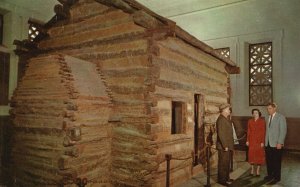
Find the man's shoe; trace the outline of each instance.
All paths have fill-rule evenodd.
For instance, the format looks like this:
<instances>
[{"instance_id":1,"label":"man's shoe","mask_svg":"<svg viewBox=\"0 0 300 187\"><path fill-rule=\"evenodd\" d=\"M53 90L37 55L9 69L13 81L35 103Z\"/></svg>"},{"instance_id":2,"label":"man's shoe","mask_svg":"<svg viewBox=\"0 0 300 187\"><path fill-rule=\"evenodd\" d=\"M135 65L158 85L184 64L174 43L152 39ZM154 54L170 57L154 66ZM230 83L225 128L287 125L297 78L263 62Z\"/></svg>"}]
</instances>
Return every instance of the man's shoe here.
<instances>
[{"instance_id":1,"label":"man's shoe","mask_svg":"<svg viewBox=\"0 0 300 187\"><path fill-rule=\"evenodd\" d=\"M223 186L229 187L230 184L227 184L226 182L224 183L217 183Z\"/></svg>"},{"instance_id":2,"label":"man's shoe","mask_svg":"<svg viewBox=\"0 0 300 187\"><path fill-rule=\"evenodd\" d=\"M273 185L279 182L281 180L276 179L272 180L269 184L269 185Z\"/></svg>"},{"instance_id":3,"label":"man's shoe","mask_svg":"<svg viewBox=\"0 0 300 187\"><path fill-rule=\"evenodd\" d=\"M224 186L230 186L231 182L217 182L220 184Z\"/></svg>"},{"instance_id":4,"label":"man's shoe","mask_svg":"<svg viewBox=\"0 0 300 187\"><path fill-rule=\"evenodd\" d=\"M235 180L230 178L227 182L231 182L231 183Z\"/></svg>"},{"instance_id":5,"label":"man's shoe","mask_svg":"<svg viewBox=\"0 0 300 187\"><path fill-rule=\"evenodd\" d=\"M265 176L264 179L265 180L269 181L273 179L273 177L271 176Z\"/></svg>"}]
</instances>

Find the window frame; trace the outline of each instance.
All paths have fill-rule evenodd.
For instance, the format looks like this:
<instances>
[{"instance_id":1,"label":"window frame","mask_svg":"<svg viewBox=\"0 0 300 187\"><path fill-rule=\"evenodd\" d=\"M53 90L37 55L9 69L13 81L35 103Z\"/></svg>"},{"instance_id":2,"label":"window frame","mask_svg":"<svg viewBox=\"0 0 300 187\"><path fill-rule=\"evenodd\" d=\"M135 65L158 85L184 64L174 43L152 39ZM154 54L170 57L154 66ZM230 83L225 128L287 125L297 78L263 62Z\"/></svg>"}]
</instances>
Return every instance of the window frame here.
<instances>
[{"instance_id":1,"label":"window frame","mask_svg":"<svg viewBox=\"0 0 300 187\"><path fill-rule=\"evenodd\" d=\"M253 43L249 44L248 51L248 81L249 85L248 83L249 101L249 106L267 106L268 104L268 103L272 102L274 97L273 96L274 92L273 83L274 82L273 75L274 70L273 59L273 42L271 41L265 41L267 42L263 42ZM271 44L271 49L270 54L271 58L271 62L267 64L257 65L252 65L251 62L251 46L259 45L263 45L266 44ZM270 65L271 67L270 80L271 78L271 84L267 84L251 85L251 68L255 66L264 66L266 65ZM255 87L260 86L270 86L271 88L271 93L270 95L271 101L267 101L263 104L256 104L251 103L251 87Z\"/></svg>"},{"instance_id":2,"label":"window frame","mask_svg":"<svg viewBox=\"0 0 300 187\"><path fill-rule=\"evenodd\" d=\"M0 73L1 79L0 77L1 82L3 81L3 85L2 82L0 85L1 94L0 92L0 105L3 106L7 106L9 103L9 90L10 72L10 54L5 52L0 51L0 64L1 68Z\"/></svg>"},{"instance_id":3,"label":"window frame","mask_svg":"<svg viewBox=\"0 0 300 187\"><path fill-rule=\"evenodd\" d=\"M3 41L4 35L3 37L4 29L4 15L2 14L0 14L0 45L3 45Z\"/></svg>"},{"instance_id":4,"label":"window frame","mask_svg":"<svg viewBox=\"0 0 300 187\"><path fill-rule=\"evenodd\" d=\"M171 135L179 134L183 134L186 133L186 103L185 103L181 101L171 101ZM176 113L177 114L175 110L176 106L175 105L179 106L181 108L180 117L180 124L178 125L176 125L176 123L175 119L177 119Z\"/></svg>"}]
</instances>

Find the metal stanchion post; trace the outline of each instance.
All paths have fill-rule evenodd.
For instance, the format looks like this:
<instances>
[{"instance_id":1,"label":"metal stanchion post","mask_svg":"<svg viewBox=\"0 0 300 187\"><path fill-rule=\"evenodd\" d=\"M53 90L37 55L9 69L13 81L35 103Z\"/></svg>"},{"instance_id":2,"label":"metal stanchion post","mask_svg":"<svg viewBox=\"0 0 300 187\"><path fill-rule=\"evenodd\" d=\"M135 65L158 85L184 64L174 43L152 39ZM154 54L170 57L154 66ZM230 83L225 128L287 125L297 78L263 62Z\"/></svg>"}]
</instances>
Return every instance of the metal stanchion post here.
<instances>
[{"instance_id":1,"label":"metal stanchion post","mask_svg":"<svg viewBox=\"0 0 300 187\"><path fill-rule=\"evenodd\" d=\"M208 144L206 150L206 155L207 169L207 184L203 186L207 187L211 187L210 180L210 174L211 176L210 171L210 144Z\"/></svg>"},{"instance_id":2,"label":"metal stanchion post","mask_svg":"<svg viewBox=\"0 0 300 187\"><path fill-rule=\"evenodd\" d=\"M234 171L233 170L233 150L230 150L230 172Z\"/></svg>"},{"instance_id":3,"label":"metal stanchion post","mask_svg":"<svg viewBox=\"0 0 300 187\"><path fill-rule=\"evenodd\" d=\"M166 154L165 157L167 162L167 166L166 171L167 172L166 175L166 187L169 187L170 185L170 160L172 159L172 155L170 154Z\"/></svg>"}]
</instances>

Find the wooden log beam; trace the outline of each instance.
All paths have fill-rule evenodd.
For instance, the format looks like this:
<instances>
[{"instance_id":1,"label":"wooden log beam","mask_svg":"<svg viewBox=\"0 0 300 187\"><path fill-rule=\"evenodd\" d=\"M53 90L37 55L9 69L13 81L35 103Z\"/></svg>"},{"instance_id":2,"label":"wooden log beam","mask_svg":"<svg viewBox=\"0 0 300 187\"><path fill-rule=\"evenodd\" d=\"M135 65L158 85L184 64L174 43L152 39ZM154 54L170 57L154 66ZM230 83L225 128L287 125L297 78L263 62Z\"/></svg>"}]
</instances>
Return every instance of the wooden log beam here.
<instances>
[{"instance_id":1,"label":"wooden log beam","mask_svg":"<svg viewBox=\"0 0 300 187\"><path fill-rule=\"evenodd\" d=\"M64 183L70 182L71 179L71 181L74 180L77 176L78 175L76 170L72 168L70 168L68 169L60 170L59 169L58 174L64 177L63 178L61 181Z\"/></svg>"},{"instance_id":2,"label":"wooden log beam","mask_svg":"<svg viewBox=\"0 0 300 187\"><path fill-rule=\"evenodd\" d=\"M65 136L63 141L63 145L66 147L72 146L76 144L78 142L71 140L71 138L67 136Z\"/></svg>"},{"instance_id":3,"label":"wooden log beam","mask_svg":"<svg viewBox=\"0 0 300 187\"><path fill-rule=\"evenodd\" d=\"M129 13L133 13L135 10L134 8L129 5L125 2L121 0L95 0L98 2L105 5L109 6L113 6L122 10L125 12Z\"/></svg>"},{"instance_id":4,"label":"wooden log beam","mask_svg":"<svg viewBox=\"0 0 300 187\"><path fill-rule=\"evenodd\" d=\"M74 146L70 147L65 148L64 154L68 156L74 157L78 157L80 153L80 151L78 147Z\"/></svg>"},{"instance_id":5,"label":"wooden log beam","mask_svg":"<svg viewBox=\"0 0 300 187\"><path fill-rule=\"evenodd\" d=\"M25 40L21 41L19 40L15 40L14 39L13 44L17 46L17 50L19 48L24 50L28 50L26 51L37 49L37 44L34 42L29 41L31 40Z\"/></svg>"},{"instance_id":6,"label":"wooden log beam","mask_svg":"<svg viewBox=\"0 0 300 187\"><path fill-rule=\"evenodd\" d=\"M148 29L152 29L157 28L164 26L164 24L155 18L151 16L145 12L141 10L137 11L136 10L134 14L133 15L133 19L135 23Z\"/></svg>"},{"instance_id":7,"label":"wooden log beam","mask_svg":"<svg viewBox=\"0 0 300 187\"><path fill-rule=\"evenodd\" d=\"M54 6L54 11L56 14L58 20L62 20L68 18L69 16L69 14L66 10L63 5L58 4Z\"/></svg>"},{"instance_id":8,"label":"wooden log beam","mask_svg":"<svg viewBox=\"0 0 300 187\"><path fill-rule=\"evenodd\" d=\"M65 6L66 5L67 6L71 6L75 4L75 3L79 1L77 0L58 0L58 2Z\"/></svg>"},{"instance_id":9,"label":"wooden log beam","mask_svg":"<svg viewBox=\"0 0 300 187\"><path fill-rule=\"evenodd\" d=\"M233 66L227 65L226 64L225 69L227 72L227 73L232 74L240 74L240 68L236 66Z\"/></svg>"},{"instance_id":10,"label":"wooden log beam","mask_svg":"<svg viewBox=\"0 0 300 187\"><path fill-rule=\"evenodd\" d=\"M29 133L43 135L50 135L60 137L62 133L62 130L59 128L55 128L39 127L33 127L28 126L24 127L14 127L14 130L17 132Z\"/></svg>"}]
</instances>

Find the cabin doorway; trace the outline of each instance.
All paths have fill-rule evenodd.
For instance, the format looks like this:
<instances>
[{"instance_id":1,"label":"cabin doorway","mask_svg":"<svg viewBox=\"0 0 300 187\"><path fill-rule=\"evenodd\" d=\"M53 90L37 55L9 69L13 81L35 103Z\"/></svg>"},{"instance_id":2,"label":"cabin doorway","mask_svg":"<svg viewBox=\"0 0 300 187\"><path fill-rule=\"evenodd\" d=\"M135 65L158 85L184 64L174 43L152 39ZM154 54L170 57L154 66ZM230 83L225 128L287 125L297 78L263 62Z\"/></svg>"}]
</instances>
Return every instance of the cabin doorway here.
<instances>
[{"instance_id":1,"label":"cabin doorway","mask_svg":"<svg viewBox=\"0 0 300 187\"><path fill-rule=\"evenodd\" d=\"M204 96L200 94L195 94L194 97L194 142L194 150L195 156L194 160L195 160L194 164L195 166L199 164L201 164L205 162L205 149L204 151L205 145L204 125L204 114L205 110L204 105Z\"/></svg>"}]
</instances>

